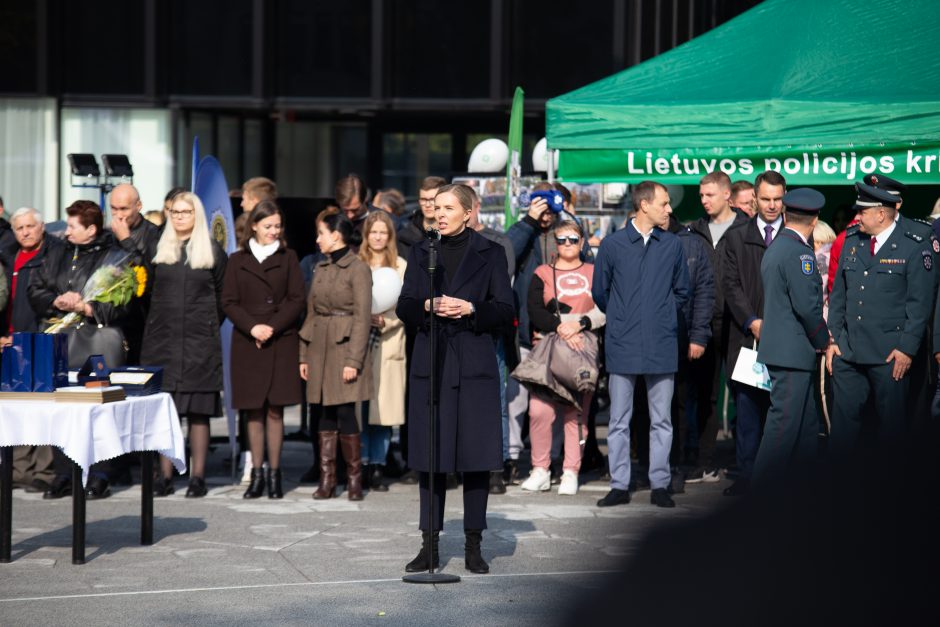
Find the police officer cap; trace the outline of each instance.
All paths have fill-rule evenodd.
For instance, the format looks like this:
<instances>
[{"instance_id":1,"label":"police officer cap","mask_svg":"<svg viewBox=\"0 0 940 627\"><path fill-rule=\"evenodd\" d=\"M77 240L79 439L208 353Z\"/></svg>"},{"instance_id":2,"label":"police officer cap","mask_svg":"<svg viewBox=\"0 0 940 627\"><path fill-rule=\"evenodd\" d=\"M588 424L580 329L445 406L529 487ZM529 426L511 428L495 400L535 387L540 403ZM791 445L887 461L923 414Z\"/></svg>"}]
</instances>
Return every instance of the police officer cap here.
<instances>
[{"instance_id":1,"label":"police officer cap","mask_svg":"<svg viewBox=\"0 0 940 627\"><path fill-rule=\"evenodd\" d=\"M788 211L813 215L818 214L825 203L824 195L816 190L809 188L798 188L787 192L784 196L782 200Z\"/></svg>"},{"instance_id":2,"label":"police officer cap","mask_svg":"<svg viewBox=\"0 0 940 627\"><path fill-rule=\"evenodd\" d=\"M906 189L906 185L896 180L880 174L868 174L863 179L864 184L884 190L898 197L898 201L900 201L900 194Z\"/></svg>"},{"instance_id":3,"label":"police officer cap","mask_svg":"<svg viewBox=\"0 0 940 627\"><path fill-rule=\"evenodd\" d=\"M901 200L899 196L885 190L862 183L855 183L858 196L854 207L857 211L872 207L884 206L893 208Z\"/></svg>"}]
</instances>

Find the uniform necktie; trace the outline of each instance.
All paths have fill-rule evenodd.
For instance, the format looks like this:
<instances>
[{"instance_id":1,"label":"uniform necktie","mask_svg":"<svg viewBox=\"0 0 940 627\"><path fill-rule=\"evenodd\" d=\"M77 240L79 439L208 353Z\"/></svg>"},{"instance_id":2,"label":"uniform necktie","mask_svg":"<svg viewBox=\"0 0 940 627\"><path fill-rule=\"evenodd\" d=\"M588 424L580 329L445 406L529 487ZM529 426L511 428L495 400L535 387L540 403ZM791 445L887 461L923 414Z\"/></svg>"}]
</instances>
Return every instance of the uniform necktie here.
<instances>
[{"instance_id":1,"label":"uniform necktie","mask_svg":"<svg viewBox=\"0 0 940 627\"><path fill-rule=\"evenodd\" d=\"M773 239L773 225L766 225L764 228L765 234L764 243L765 241L765 246L769 247Z\"/></svg>"},{"instance_id":2,"label":"uniform necktie","mask_svg":"<svg viewBox=\"0 0 940 627\"><path fill-rule=\"evenodd\" d=\"M870 241L870 248L871 256L874 257L875 255L876 238L871 236Z\"/></svg>"}]
</instances>

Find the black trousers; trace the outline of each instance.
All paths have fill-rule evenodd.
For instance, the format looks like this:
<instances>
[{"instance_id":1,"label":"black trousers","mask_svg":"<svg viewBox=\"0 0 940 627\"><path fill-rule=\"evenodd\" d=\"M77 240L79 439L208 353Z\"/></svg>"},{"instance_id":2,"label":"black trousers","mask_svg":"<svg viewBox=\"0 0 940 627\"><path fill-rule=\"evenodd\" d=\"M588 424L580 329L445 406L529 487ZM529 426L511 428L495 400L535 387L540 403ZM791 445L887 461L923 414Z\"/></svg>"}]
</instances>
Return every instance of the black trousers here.
<instances>
[{"instance_id":1,"label":"black trousers","mask_svg":"<svg viewBox=\"0 0 940 627\"><path fill-rule=\"evenodd\" d=\"M464 530L482 530L487 528L486 519L486 513L489 491L489 471L463 472ZM433 502L434 512L433 531L440 531L443 527L446 489L446 473L435 473ZM419 522L419 529L427 532L428 518L428 508L431 502L431 494L429 488L429 472L419 472L420 517Z\"/></svg>"}]
</instances>

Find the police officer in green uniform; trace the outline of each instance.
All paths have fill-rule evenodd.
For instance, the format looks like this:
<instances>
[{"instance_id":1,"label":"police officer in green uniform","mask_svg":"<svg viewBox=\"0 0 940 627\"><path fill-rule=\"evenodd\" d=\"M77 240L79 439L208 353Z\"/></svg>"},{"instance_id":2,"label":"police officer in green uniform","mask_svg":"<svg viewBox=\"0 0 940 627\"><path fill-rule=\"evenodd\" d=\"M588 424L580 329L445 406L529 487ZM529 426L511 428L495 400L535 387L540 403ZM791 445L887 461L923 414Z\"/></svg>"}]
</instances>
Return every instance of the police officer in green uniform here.
<instances>
[{"instance_id":1,"label":"police officer in green uniform","mask_svg":"<svg viewBox=\"0 0 940 627\"><path fill-rule=\"evenodd\" d=\"M790 190L783 198L785 209L785 227L765 252L761 265L761 275L764 298L764 316L757 360L767 366L771 382L770 407L755 464L754 479L756 484L763 485L786 474L791 463L803 466L815 458L818 448L819 411L813 385L817 354L828 347L830 336L823 314L822 281L818 271L813 247L808 243L826 199L818 191L806 188Z\"/></svg>"},{"instance_id":2,"label":"police officer in green uniform","mask_svg":"<svg viewBox=\"0 0 940 627\"><path fill-rule=\"evenodd\" d=\"M835 454L847 454L855 449L861 424L862 407L871 393L881 438L902 436L906 429L910 377L906 376L923 339L928 319L933 312L934 260L930 240L912 231L905 220L895 221L900 196L862 183L857 183L859 224L848 230L830 300L829 325L833 340L827 352L827 367L832 376L833 398L831 445Z\"/></svg>"}]
</instances>

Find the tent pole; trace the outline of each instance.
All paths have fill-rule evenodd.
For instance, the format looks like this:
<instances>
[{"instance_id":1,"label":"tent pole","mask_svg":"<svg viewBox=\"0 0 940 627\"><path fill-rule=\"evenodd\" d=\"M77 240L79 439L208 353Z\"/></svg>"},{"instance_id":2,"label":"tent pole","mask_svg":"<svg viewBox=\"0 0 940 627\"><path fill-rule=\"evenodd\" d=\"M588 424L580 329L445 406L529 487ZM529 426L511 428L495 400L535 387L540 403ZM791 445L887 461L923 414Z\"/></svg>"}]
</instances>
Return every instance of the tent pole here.
<instances>
[{"instance_id":1,"label":"tent pole","mask_svg":"<svg viewBox=\"0 0 940 627\"><path fill-rule=\"evenodd\" d=\"M547 167L548 183L554 183L555 179L554 170L555 170L554 157L554 151L548 148L547 153Z\"/></svg>"}]
</instances>

